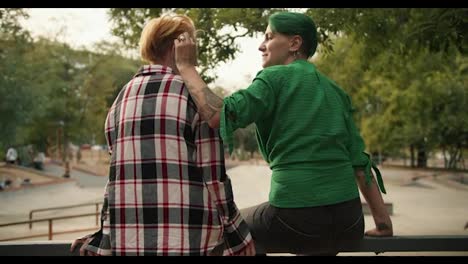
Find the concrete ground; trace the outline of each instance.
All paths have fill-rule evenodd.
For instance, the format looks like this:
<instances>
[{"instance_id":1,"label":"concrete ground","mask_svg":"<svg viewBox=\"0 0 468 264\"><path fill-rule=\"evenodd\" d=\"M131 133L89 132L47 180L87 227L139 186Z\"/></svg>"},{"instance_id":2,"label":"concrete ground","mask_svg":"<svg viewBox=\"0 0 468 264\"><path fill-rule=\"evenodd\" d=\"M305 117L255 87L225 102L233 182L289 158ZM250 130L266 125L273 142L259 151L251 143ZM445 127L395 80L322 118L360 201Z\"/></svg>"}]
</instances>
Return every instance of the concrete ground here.
<instances>
[{"instance_id":1,"label":"concrete ground","mask_svg":"<svg viewBox=\"0 0 468 264\"><path fill-rule=\"evenodd\" d=\"M394 214L392 218L395 235L468 235L468 230L463 229L468 219L468 185L453 182L447 179L453 175L446 173L398 169L384 166L381 170L388 194L383 196L385 201L393 203ZM70 176L74 181L23 189L12 192L0 192L0 202L2 206L0 213L0 224L18 221L27 220L29 211L33 209L101 201L107 178L81 172L74 170ZM256 165L247 163L228 169L227 173L232 180L235 200L239 208L247 207L261 203L267 200L269 191L271 171L268 167L261 163ZM8 227L1 227L0 239L12 236L47 232L47 224L36 224L31 232L26 226ZM62 220L54 224L54 230L64 230L71 227L75 228L92 227L94 223L94 217L69 220ZM468 256L468 252L412 252L410 253L383 253L378 256L410 255L423 256L442 255L457 255ZM93 207L66 210L39 214L39 218L54 216L81 213L89 213L95 211ZM44 172L59 177L63 174L63 168L52 164L47 164ZM55 240L70 240L82 235L91 233L91 231L53 236ZM365 215L366 230L374 227L371 215ZM375 255L372 253L339 253L344 256L361 255ZM30 240L46 240L48 237L38 237Z\"/></svg>"}]
</instances>

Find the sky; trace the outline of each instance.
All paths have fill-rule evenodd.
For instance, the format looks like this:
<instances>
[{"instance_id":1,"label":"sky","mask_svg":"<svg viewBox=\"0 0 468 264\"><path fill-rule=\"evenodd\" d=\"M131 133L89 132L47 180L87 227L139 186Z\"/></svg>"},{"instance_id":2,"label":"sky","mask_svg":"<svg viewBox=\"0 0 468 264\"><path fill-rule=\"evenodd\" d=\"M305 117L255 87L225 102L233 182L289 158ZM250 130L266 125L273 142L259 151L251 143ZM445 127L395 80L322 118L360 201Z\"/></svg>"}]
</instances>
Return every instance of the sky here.
<instances>
[{"instance_id":1,"label":"sky","mask_svg":"<svg viewBox=\"0 0 468 264\"><path fill-rule=\"evenodd\" d=\"M67 43L75 48L84 47L91 48L93 44L102 40L113 41L118 41L118 38L112 35L110 31L112 24L108 21L107 8L32 8L28 9L30 18L22 22L24 27L31 31L33 37L39 36L43 36ZM231 92L247 86L258 71L261 70L261 53L257 50L263 36L259 36L255 38L246 37L237 40L240 48L240 53L238 53L235 60L225 63L220 64L215 70L219 78L214 82L214 86L220 86Z\"/></svg>"}]
</instances>

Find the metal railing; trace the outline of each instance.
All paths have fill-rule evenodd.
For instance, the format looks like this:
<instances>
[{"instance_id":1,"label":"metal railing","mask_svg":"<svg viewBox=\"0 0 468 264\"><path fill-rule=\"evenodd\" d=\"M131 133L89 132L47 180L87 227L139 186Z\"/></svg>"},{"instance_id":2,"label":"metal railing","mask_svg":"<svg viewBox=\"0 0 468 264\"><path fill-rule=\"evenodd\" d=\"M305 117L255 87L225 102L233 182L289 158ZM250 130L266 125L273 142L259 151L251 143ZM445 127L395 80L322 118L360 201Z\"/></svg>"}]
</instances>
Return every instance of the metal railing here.
<instances>
[{"instance_id":1,"label":"metal railing","mask_svg":"<svg viewBox=\"0 0 468 264\"><path fill-rule=\"evenodd\" d=\"M69 209L73 208L82 207L86 206L95 205L96 219L96 225L99 225L99 214L98 216L99 210L99 205L103 203L104 202L96 202L92 203L88 203L73 205L66 206L54 207L44 208L31 210L29 213L29 220L31 221L29 224L29 229L33 228L32 227L33 221L32 222L33 215L34 213L47 211L60 210Z\"/></svg>"},{"instance_id":2,"label":"metal railing","mask_svg":"<svg viewBox=\"0 0 468 264\"><path fill-rule=\"evenodd\" d=\"M33 223L40 222L48 222L48 232L44 234L37 234L17 237L5 238L0 239L0 241L7 241L25 239L39 237L47 236L49 240L53 240L53 235L79 232L84 231L95 230L99 223L99 218L100 214L99 207L103 202L94 202L92 203L87 203L72 205L65 206L44 208L31 210L29 213L29 220L3 224L0 224L0 228L3 227L28 224L30 229L32 229ZM54 221L59 220L69 219L83 217L88 217L91 216L95 216L95 223L96 227L91 228L77 229L68 230L66 231L54 232L53 225ZM40 212L62 210L70 209L80 207L84 207L86 206L95 206L95 212L91 213L80 214L51 217L40 219L33 220L34 214Z\"/></svg>"},{"instance_id":3,"label":"metal railing","mask_svg":"<svg viewBox=\"0 0 468 264\"><path fill-rule=\"evenodd\" d=\"M44 234L38 234L19 237L8 238L4 239L0 239L0 241L7 241L23 239L38 237L47 236L48 240L52 240L54 234L59 234L72 233L97 229L97 227L93 228L80 229L76 229L67 231L55 232L53 230L53 220L59 220L75 218L92 216L96 215L97 219L101 212L94 213L81 214L55 217L48 218L42 219L31 220L16 222L12 223L0 224L0 228L3 227L18 225L30 224L38 222L48 222L48 233Z\"/></svg>"}]
</instances>

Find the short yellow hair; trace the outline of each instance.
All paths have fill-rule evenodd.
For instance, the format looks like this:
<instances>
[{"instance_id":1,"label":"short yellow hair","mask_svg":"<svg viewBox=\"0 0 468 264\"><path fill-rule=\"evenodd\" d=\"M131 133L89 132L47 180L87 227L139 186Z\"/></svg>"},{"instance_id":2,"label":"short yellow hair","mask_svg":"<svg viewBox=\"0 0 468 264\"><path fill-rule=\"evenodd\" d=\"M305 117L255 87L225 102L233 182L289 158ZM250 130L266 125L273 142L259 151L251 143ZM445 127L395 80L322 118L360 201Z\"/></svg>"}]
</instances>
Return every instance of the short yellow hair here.
<instances>
[{"instance_id":1,"label":"short yellow hair","mask_svg":"<svg viewBox=\"0 0 468 264\"><path fill-rule=\"evenodd\" d=\"M140 52L142 59L154 63L165 56L177 37L184 32L187 32L195 38L195 27L193 21L188 16L171 14L166 14L160 17L151 19L145 26L142 31L139 44L140 46Z\"/></svg>"}]
</instances>

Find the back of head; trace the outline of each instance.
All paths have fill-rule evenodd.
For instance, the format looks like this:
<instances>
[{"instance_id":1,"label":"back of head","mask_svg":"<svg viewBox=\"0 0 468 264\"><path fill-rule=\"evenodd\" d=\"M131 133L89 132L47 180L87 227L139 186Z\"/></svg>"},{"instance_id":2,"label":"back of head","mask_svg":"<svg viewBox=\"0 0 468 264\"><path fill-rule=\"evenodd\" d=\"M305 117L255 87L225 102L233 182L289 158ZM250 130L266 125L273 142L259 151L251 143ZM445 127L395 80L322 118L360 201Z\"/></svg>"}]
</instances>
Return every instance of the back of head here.
<instances>
[{"instance_id":1,"label":"back of head","mask_svg":"<svg viewBox=\"0 0 468 264\"><path fill-rule=\"evenodd\" d=\"M154 63L164 57L168 52L177 36L185 32L189 32L189 34L194 35L195 30L193 21L189 17L184 15L167 14L160 17L151 19L145 26L142 31L139 44L140 46L140 52L142 59L146 60L152 63Z\"/></svg>"},{"instance_id":2,"label":"back of head","mask_svg":"<svg viewBox=\"0 0 468 264\"><path fill-rule=\"evenodd\" d=\"M308 16L304 14L293 12L279 12L274 14L269 17L269 24L272 31L287 35L300 35L303 40L303 47L301 48L305 54L309 57L313 56L316 50L317 46L317 31L316 26L313 20Z\"/></svg>"}]
</instances>

